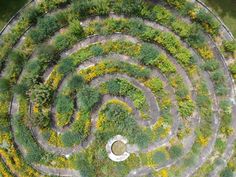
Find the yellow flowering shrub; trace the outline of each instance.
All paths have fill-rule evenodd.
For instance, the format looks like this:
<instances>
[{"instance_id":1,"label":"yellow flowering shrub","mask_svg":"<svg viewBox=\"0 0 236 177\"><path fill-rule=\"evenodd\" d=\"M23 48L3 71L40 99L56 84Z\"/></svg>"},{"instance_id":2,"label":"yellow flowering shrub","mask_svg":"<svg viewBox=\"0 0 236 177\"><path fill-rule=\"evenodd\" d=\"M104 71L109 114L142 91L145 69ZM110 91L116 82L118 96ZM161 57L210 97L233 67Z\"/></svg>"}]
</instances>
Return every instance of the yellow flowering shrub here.
<instances>
[{"instance_id":1,"label":"yellow flowering shrub","mask_svg":"<svg viewBox=\"0 0 236 177\"><path fill-rule=\"evenodd\" d=\"M202 146L206 146L208 143L208 138L207 138L202 135L200 135L197 140Z\"/></svg>"},{"instance_id":2,"label":"yellow flowering shrub","mask_svg":"<svg viewBox=\"0 0 236 177\"><path fill-rule=\"evenodd\" d=\"M209 59L207 60L215 58L214 57L213 51L207 46L203 46L205 47L198 48L198 51L201 56L202 57L204 58L202 59Z\"/></svg>"}]
</instances>

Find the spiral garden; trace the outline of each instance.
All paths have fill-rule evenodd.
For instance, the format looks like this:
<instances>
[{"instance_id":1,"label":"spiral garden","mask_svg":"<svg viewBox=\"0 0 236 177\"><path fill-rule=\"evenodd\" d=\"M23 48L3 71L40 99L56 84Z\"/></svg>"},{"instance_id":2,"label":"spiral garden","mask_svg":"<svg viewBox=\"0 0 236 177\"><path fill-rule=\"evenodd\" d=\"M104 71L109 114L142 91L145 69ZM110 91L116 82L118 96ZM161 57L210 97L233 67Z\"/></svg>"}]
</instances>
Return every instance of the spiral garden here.
<instances>
[{"instance_id":1,"label":"spiral garden","mask_svg":"<svg viewBox=\"0 0 236 177\"><path fill-rule=\"evenodd\" d=\"M236 43L223 32L221 24L208 12L197 3L184 0L159 0L155 1L133 0L74 0L42 0L31 3L0 37L0 176L6 177L47 176L83 176L90 177L157 176L163 177L192 176L196 177L215 176L231 177L236 174L236 111L235 92L236 64L234 60L236 53Z\"/></svg>"}]
</instances>

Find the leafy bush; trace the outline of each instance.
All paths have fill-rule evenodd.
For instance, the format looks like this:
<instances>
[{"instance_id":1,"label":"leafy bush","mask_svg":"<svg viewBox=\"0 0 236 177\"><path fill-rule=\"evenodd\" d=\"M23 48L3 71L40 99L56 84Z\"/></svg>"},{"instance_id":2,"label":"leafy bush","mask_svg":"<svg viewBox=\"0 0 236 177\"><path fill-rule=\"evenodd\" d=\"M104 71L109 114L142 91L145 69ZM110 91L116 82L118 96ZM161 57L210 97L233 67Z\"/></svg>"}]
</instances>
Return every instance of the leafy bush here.
<instances>
[{"instance_id":1,"label":"leafy bush","mask_svg":"<svg viewBox=\"0 0 236 177\"><path fill-rule=\"evenodd\" d=\"M19 66L22 66L24 64L25 60L26 60L24 55L22 51L18 50L16 50L12 51L9 55L9 60L13 62L15 64Z\"/></svg>"},{"instance_id":2,"label":"leafy bush","mask_svg":"<svg viewBox=\"0 0 236 177\"><path fill-rule=\"evenodd\" d=\"M234 40L232 41L224 41L223 44L224 48L226 52L232 52L236 51L236 41Z\"/></svg>"},{"instance_id":3,"label":"leafy bush","mask_svg":"<svg viewBox=\"0 0 236 177\"><path fill-rule=\"evenodd\" d=\"M13 92L18 95L25 97L27 94L28 87L27 86L25 83L21 83L19 84L14 86L13 88Z\"/></svg>"},{"instance_id":4,"label":"leafy bush","mask_svg":"<svg viewBox=\"0 0 236 177\"><path fill-rule=\"evenodd\" d=\"M31 118L30 120L32 125L35 126L42 128L49 128L50 126L50 122L51 118L49 117L52 116L48 113L42 112L38 112L40 113L37 113L30 117Z\"/></svg>"},{"instance_id":5,"label":"leafy bush","mask_svg":"<svg viewBox=\"0 0 236 177\"><path fill-rule=\"evenodd\" d=\"M232 169L228 167L225 168L225 169L221 171L220 176L221 177L233 177L234 175Z\"/></svg>"},{"instance_id":6,"label":"leafy bush","mask_svg":"<svg viewBox=\"0 0 236 177\"><path fill-rule=\"evenodd\" d=\"M29 35L35 43L37 43L41 42L48 37L58 30L60 26L57 21L55 17L51 16L47 16L43 18L38 19L37 28L31 31Z\"/></svg>"},{"instance_id":7,"label":"leafy bush","mask_svg":"<svg viewBox=\"0 0 236 177\"><path fill-rule=\"evenodd\" d=\"M78 94L78 103L81 108L82 109L88 111L90 111L93 107L100 99L100 95L96 89L86 86L87 87L82 88L80 92Z\"/></svg>"},{"instance_id":8,"label":"leafy bush","mask_svg":"<svg viewBox=\"0 0 236 177\"><path fill-rule=\"evenodd\" d=\"M72 90L78 90L82 88L85 82L83 77L78 75L73 75L68 84L68 87Z\"/></svg>"},{"instance_id":9,"label":"leafy bush","mask_svg":"<svg viewBox=\"0 0 236 177\"><path fill-rule=\"evenodd\" d=\"M182 153L182 148L180 146L174 145L175 146L171 146L170 150L169 148L169 153L171 158L176 159L181 156L183 152Z\"/></svg>"},{"instance_id":10,"label":"leafy bush","mask_svg":"<svg viewBox=\"0 0 236 177\"><path fill-rule=\"evenodd\" d=\"M83 27L81 26L80 21L76 20L74 20L70 22L69 27L69 33L74 36L78 39L82 38L84 35Z\"/></svg>"},{"instance_id":11,"label":"leafy bush","mask_svg":"<svg viewBox=\"0 0 236 177\"><path fill-rule=\"evenodd\" d=\"M64 114L71 113L73 110L74 106L73 101L69 96L63 95L59 95L56 101L56 111L60 114Z\"/></svg>"},{"instance_id":12,"label":"leafy bush","mask_svg":"<svg viewBox=\"0 0 236 177\"><path fill-rule=\"evenodd\" d=\"M103 48L101 46L97 45L93 45L90 49L93 55L96 56L100 56L104 54Z\"/></svg>"},{"instance_id":13,"label":"leafy bush","mask_svg":"<svg viewBox=\"0 0 236 177\"><path fill-rule=\"evenodd\" d=\"M81 143L80 142L82 138L80 134L74 132L68 131L62 135L62 140L63 144L67 147L70 147L74 145L75 144Z\"/></svg>"},{"instance_id":14,"label":"leafy bush","mask_svg":"<svg viewBox=\"0 0 236 177\"><path fill-rule=\"evenodd\" d=\"M202 66L202 68L206 71L212 71L210 72L217 70L219 67L219 62L216 60L208 60L210 61L206 61Z\"/></svg>"},{"instance_id":15,"label":"leafy bush","mask_svg":"<svg viewBox=\"0 0 236 177\"><path fill-rule=\"evenodd\" d=\"M10 84L9 80L8 80L4 78L0 78L0 90L1 92L5 92L9 91L10 88Z\"/></svg>"},{"instance_id":16,"label":"leafy bush","mask_svg":"<svg viewBox=\"0 0 236 177\"><path fill-rule=\"evenodd\" d=\"M167 158L165 153L160 151L158 151L154 153L152 159L153 159L155 163L160 164L166 161Z\"/></svg>"},{"instance_id":17,"label":"leafy bush","mask_svg":"<svg viewBox=\"0 0 236 177\"><path fill-rule=\"evenodd\" d=\"M179 101L178 103L179 109L179 111L182 117L186 117L191 116L195 108L195 105L193 101L191 100L187 100L183 101Z\"/></svg>"},{"instance_id":18,"label":"leafy bush","mask_svg":"<svg viewBox=\"0 0 236 177\"><path fill-rule=\"evenodd\" d=\"M233 63L229 65L229 69L231 73L232 74L234 79L236 79L236 62Z\"/></svg>"},{"instance_id":19,"label":"leafy bush","mask_svg":"<svg viewBox=\"0 0 236 177\"><path fill-rule=\"evenodd\" d=\"M51 64L55 62L58 58L56 51L57 50L53 47L55 46L49 45L42 45L38 48L37 55L38 53L38 57L41 63L42 62L44 64Z\"/></svg>"},{"instance_id":20,"label":"leafy bush","mask_svg":"<svg viewBox=\"0 0 236 177\"><path fill-rule=\"evenodd\" d=\"M219 22L215 20L213 16L205 11L204 9L200 9L197 14L196 19L204 28L206 31L212 35L217 35L219 32L220 25Z\"/></svg>"},{"instance_id":21,"label":"leafy bush","mask_svg":"<svg viewBox=\"0 0 236 177\"><path fill-rule=\"evenodd\" d=\"M222 84L223 83L225 79L223 71L219 70L217 70L213 72L212 71L211 78L214 82L216 84Z\"/></svg>"},{"instance_id":22,"label":"leafy bush","mask_svg":"<svg viewBox=\"0 0 236 177\"><path fill-rule=\"evenodd\" d=\"M62 59L64 60L60 61L58 69L58 72L61 74L67 74L71 72L75 69L75 66L72 59L68 58L65 58L67 59Z\"/></svg>"},{"instance_id":23,"label":"leafy bush","mask_svg":"<svg viewBox=\"0 0 236 177\"><path fill-rule=\"evenodd\" d=\"M144 4L142 0L122 0L118 1L114 4L113 9L115 12L120 13L126 14L129 15L138 15L141 11L143 7L143 3Z\"/></svg>"},{"instance_id":24,"label":"leafy bush","mask_svg":"<svg viewBox=\"0 0 236 177\"><path fill-rule=\"evenodd\" d=\"M175 20L171 25L173 29L176 33L180 35L180 37L187 38L189 37L192 32L192 30L191 25L186 25L186 23L180 20Z\"/></svg>"},{"instance_id":25,"label":"leafy bush","mask_svg":"<svg viewBox=\"0 0 236 177\"><path fill-rule=\"evenodd\" d=\"M57 121L57 125L61 126L65 126L69 122L71 117L73 113L74 107L73 99L68 96L64 95L59 95L56 101L56 109Z\"/></svg>"},{"instance_id":26,"label":"leafy bush","mask_svg":"<svg viewBox=\"0 0 236 177\"><path fill-rule=\"evenodd\" d=\"M40 147L35 141L31 134L30 130L24 125L22 120L21 116L18 115L13 118L13 126L14 126L16 130L15 133L15 137L20 144L26 149L26 155L25 159L26 159L28 163L38 163L42 158L45 154L43 150Z\"/></svg>"},{"instance_id":27,"label":"leafy bush","mask_svg":"<svg viewBox=\"0 0 236 177\"><path fill-rule=\"evenodd\" d=\"M217 138L216 140L215 147L220 153L223 153L226 147L226 145L225 140L224 142L221 138Z\"/></svg>"},{"instance_id":28,"label":"leafy bush","mask_svg":"<svg viewBox=\"0 0 236 177\"><path fill-rule=\"evenodd\" d=\"M56 49L57 49L58 52L61 52L70 47L72 43L76 40L75 37L74 37L70 35L59 35L57 36L56 36L55 40L55 44L54 44Z\"/></svg>"},{"instance_id":29,"label":"leafy bush","mask_svg":"<svg viewBox=\"0 0 236 177\"><path fill-rule=\"evenodd\" d=\"M159 52L156 48L149 44L146 43L142 45L141 48L140 54L139 57L138 57L141 62L148 65L149 64L159 56Z\"/></svg>"},{"instance_id":30,"label":"leafy bush","mask_svg":"<svg viewBox=\"0 0 236 177\"><path fill-rule=\"evenodd\" d=\"M153 12L154 14L152 15L155 15L155 21L157 21L159 23L164 24L166 25L172 23L170 22L174 20L172 15L170 11L169 11L165 8L161 6L156 5L155 7L154 5Z\"/></svg>"},{"instance_id":31,"label":"leafy bush","mask_svg":"<svg viewBox=\"0 0 236 177\"><path fill-rule=\"evenodd\" d=\"M37 103L41 106L48 104L50 104L52 95L52 89L47 85L41 84L37 84L39 85L35 85L33 89L32 88L30 92L30 96L31 100L35 103Z\"/></svg>"},{"instance_id":32,"label":"leafy bush","mask_svg":"<svg viewBox=\"0 0 236 177\"><path fill-rule=\"evenodd\" d=\"M28 21L29 19L29 23L35 24L37 23L37 19L42 15L42 11L37 7L31 7L27 9L23 15L23 18L27 19Z\"/></svg>"}]
</instances>

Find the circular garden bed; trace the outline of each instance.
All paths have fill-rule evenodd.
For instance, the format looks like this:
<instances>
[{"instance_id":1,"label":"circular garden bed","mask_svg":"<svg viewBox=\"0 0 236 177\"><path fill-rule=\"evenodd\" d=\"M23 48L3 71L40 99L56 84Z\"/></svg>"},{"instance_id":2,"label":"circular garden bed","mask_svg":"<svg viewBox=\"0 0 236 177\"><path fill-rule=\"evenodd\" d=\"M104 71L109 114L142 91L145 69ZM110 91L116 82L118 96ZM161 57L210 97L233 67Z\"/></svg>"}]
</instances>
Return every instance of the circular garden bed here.
<instances>
[{"instance_id":1,"label":"circular garden bed","mask_svg":"<svg viewBox=\"0 0 236 177\"><path fill-rule=\"evenodd\" d=\"M122 176L197 176L234 176L236 168L236 116L235 88L236 68L235 57L236 43L213 16L197 3L189 2L185 0L162 0L158 1L126 0L113 1L109 0L86 0L80 1L60 0L32 2L0 37L0 175L5 176L85 176L89 177ZM129 157L122 161L114 161L108 157L106 146L109 140L117 135L127 138L128 144L117 141L112 144L111 149L115 155L121 155L128 151Z\"/></svg>"}]
</instances>

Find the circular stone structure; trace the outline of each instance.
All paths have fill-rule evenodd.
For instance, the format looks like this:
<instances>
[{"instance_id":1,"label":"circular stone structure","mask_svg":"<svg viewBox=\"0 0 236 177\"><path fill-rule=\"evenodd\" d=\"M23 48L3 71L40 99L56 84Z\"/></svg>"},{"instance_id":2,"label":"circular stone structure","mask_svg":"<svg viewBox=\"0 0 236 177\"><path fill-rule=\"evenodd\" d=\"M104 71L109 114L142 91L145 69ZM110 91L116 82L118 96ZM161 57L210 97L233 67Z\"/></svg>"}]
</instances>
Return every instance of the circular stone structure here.
<instances>
[{"instance_id":1,"label":"circular stone structure","mask_svg":"<svg viewBox=\"0 0 236 177\"><path fill-rule=\"evenodd\" d=\"M120 135L116 135L116 136L110 139L106 145L106 150L108 154L108 156L112 161L119 162L126 160L130 155L131 154L126 151L127 150L127 146L128 140L124 137Z\"/></svg>"}]
</instances>

